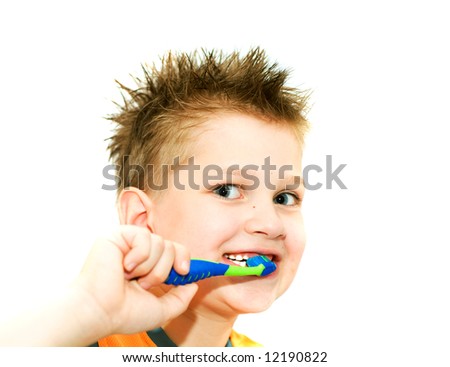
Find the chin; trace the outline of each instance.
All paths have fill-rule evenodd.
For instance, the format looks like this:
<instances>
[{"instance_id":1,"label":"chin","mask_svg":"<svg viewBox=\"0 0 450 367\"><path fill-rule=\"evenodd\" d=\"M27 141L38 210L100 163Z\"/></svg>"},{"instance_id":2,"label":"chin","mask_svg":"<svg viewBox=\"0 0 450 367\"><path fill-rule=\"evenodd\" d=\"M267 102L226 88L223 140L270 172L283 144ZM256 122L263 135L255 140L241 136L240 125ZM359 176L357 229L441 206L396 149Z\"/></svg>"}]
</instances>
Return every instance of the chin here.
<instances>
[{"instance_id":1,"label":"chin","mask_svg":"<svg viewBox=\"0 0 450 367\"><path fill-rule=\"evenodd\" d=\"M243 287L235 287L236 291L229 297L229 303L233 305L235 309L241 311L238 313L255 313L262 312L268 309L274 302L277 298L277 295L274 289L269 287L258 287L258 284L254 285L245 284Z\"/></svg>"},{"instance_id":2,"label":"chin","mask_svg":"<svg viewBox=\"0 0 450 367\"><path fill-rule=\"evenodd\" d=\"M199 290L198 296L200 296L199 303L208 304L215 309L217 313L235 315L250 313L257 313L262 312L268 309L278 297L276 284L258 278L250 279L246 279L242 278L238 279L222 278L219 285L217 281L211 282L205 280Z\"/></svg>"},{"instance_id":3,"label":"chin","mask_svg":"<svg viewBox=\"0 0 450 367\"><path fill-rule=\"evenodd\" d=\"M249 302L244 303L240 302L236 302L230 301L229 304L234 310L236 314L240 314L259 313L267 310L273 303L273 301L268 302L266 298L265 300L253 300Z\"/></svg>"}]
</instances>

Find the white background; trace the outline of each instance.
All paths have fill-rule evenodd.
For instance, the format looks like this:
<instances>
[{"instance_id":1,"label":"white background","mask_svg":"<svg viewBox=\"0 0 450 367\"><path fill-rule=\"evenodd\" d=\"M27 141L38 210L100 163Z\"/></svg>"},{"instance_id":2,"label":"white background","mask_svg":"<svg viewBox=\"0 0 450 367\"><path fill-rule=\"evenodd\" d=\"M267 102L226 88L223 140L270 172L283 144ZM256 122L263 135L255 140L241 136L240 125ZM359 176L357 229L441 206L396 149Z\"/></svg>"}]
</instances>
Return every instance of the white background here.
<instances>
[{"instance_id":1,"label":"white background","mask_svg":"<svg viewBox=\"0 0 450 367\"><path fill-rule=\"evenodd\" d=\"M325 165L325 155L332 155L335 165L347 164L340 177L349 189L308 191L303 210L308 234L308 244L296 279L290 290L266 313L241 317L235 328L269 347L328 352L331 366L448 366L449 326L449 203L449 128L450 66L448 12L444 1L312 1L166 1L89 1L65 2L32 0L0 3L0 160L0 237L1 318L6 318L57 292L76 276L94 239L117 223L113 192L101 190L103 166L108 165L105 140L110 134L110 124L103 118L116 110L111 100L120 100L114 80L127 80L129 74L140 74L140 63L154 61L168 50L190 51L199 47L244 51L260 44L274 60L293 70L292 85L312 89L311 132L307 140L304 164Z\"/></svg>"}]
</instances>

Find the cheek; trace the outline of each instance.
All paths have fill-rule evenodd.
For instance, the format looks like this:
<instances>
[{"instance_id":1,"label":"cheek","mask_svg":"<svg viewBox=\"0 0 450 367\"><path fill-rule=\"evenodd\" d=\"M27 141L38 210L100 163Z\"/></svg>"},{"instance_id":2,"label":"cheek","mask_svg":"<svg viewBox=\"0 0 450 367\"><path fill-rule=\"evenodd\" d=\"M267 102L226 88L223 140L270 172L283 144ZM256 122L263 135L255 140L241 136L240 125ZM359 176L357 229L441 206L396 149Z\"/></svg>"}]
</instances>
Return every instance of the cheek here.
<instances>
[{"instance_id":1,"label":"cheek","mask_svg":"<svg viewBox=\"0 0 450 367\"><path fill-rule=\"evenodd\" d=\"M278 297L282 294L287 290L294 279L298 269L304 251L306 240L303 225L297 222L294 228L289 232L290 236L285 243L286 247L287 257L287 261L281 266L284 266L284 272L280 286L278 290Z\"/></svg>"},{"instance_id":2,"label":"cheek","mask_svg":"<svg viewBox=\"0 0 450 367\"><path fill-rule=\"evenodd\" d=\"M155 233L160 235L164 238L177 242L189 248L192 257L216 259L219 247L226 241L234 235L238 229L239 219L235 212L233 215L223 206L206 197L204 199L196 197L198 200L194 203L188 200L178 200L176 205L162 205L155 209L155 214L154 227Z\"/></svg>"},{"instance_id":3,"label":"cheek","mask_svg":"<svg viewBox=\"0 0 450 367\"><path fill-rule=\"evenodd\" d=\"M300 217L288 222L287 227L288 225L287 232L289 237L286 243L287 251L289 254L289 258L293 266L297 267L300 261L303 254L306 242L306 236L304 228L303 221L301 215Z\"/></svg>"},{"instance_id":4,"label":"cheek","mask_svg":"<svg viewBox=\"0 0 450 367\"><path fill-rule=\"evenodd\" d=\"M221 246L237 234L239 227L239 220L236 215L232 215L224 208L218 208L212 205L210 206L204 205L202 210L197 212L194 220L189 220L189 225L186 229L189 234L189 242L185 243L191 248L191 252L199 257L206 257L206 253L210 254L209 258L218 260L222 253ZM195 253L200 252L199 255Z\"/></svg>"}]
</instances>

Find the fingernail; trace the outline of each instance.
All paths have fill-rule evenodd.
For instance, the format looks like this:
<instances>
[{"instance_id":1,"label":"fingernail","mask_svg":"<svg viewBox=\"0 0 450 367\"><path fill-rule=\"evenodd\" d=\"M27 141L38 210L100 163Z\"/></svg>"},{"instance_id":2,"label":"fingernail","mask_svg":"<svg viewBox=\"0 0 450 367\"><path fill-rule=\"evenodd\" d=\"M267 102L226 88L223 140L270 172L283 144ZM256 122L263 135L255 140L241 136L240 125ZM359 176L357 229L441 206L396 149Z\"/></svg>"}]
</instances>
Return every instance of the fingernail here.
<instances>
[{"instance_id":1,"label":"fingernail","mask_svg":"<svg viewBox=\"0 0 450 367\"><path fill-rule=\"evenodd\" d=\"M181 264L182 271L183 270L186 274L189 270L189 261L183 261Z\"/></svg>"},{"instance_id":2,"label":"fingernail","mask_svg":"<svg viewBox=\"0 0 450 367\"><path fill-rule=\"evenodd\" d=\"M130 272L136 267L136 263L132 262L131 263L127 263L125 266L126 271Z\"/></svg>"}]
</instances>

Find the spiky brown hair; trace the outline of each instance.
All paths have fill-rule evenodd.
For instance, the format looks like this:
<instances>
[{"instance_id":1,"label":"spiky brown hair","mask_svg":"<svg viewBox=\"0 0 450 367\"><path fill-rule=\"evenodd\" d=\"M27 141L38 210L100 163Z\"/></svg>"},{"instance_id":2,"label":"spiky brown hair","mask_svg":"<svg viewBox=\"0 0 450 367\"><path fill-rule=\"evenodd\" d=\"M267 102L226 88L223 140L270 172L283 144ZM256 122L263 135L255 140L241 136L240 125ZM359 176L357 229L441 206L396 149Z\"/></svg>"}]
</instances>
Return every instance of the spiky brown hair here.
<instances>
[{"instance_id":1,"label":"spiky brown hair","mask_svg":"<svg viewBox=\"0 0 450 367\"><path fill-rule=\"evenodd\" d=\"M237 51L227 55L217 51L197 51L190 54L169 52L166 57L162 58L160 67L143 65L144 79L134 78L137 88L129 88L118 82L123 96L123 102L118 113L108 117L118 125L109 143L110 157L117 169L118 185L118 194L123 188L131 186L146 190L146 182L151 178L153 182L157 182L161 174L160 167L164 164L172 164L175 156L186 159L189 142L193 140L192 129L206 122L211 115L218 112L237 112L253 115L269 122L287 125L291 127L301 143L309 124L305 118L308 93L284 85L289 75L288 70L280 69L276 63L270 64L264 51L255 47L242 57ZM140 172L134 167L143 167L144 172ZM150 164L153 168L150 173L147 168Z\"/></svg>"}]
</instances>

